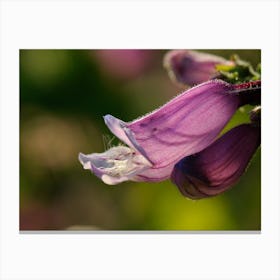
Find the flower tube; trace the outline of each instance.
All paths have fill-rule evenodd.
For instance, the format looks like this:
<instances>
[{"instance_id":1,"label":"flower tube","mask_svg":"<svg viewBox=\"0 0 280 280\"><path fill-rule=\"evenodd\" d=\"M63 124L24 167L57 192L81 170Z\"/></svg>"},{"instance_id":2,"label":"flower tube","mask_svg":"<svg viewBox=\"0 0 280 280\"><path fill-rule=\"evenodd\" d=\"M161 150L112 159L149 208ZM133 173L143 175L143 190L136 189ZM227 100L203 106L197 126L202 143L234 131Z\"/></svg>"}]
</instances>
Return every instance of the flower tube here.
<instances>
[{"instance_id":1,"label":"flower tube","mask_svg":"<svg viewBox=\"0 0 280 280\"><path fill-rule=\"evenodd\" d=\"M169 178L173 169L175 164L180 160L185 157L201 151L212 143L233 115L238 107L240 102L238 94L235 86L220 80L212 80L199 85L188 90L179 95L160 108L143 117L130 122L124 122L108 114L104 118L106 124L113 134L114 134L129 147L120 146L114 147L103 153L99 154L95 153L87 155L80 154L79 159L85 169L89 169L105 182L113 185L127 180L138 181L148 181L152 182L161 181Z\"/></svg>"}]
</instances>

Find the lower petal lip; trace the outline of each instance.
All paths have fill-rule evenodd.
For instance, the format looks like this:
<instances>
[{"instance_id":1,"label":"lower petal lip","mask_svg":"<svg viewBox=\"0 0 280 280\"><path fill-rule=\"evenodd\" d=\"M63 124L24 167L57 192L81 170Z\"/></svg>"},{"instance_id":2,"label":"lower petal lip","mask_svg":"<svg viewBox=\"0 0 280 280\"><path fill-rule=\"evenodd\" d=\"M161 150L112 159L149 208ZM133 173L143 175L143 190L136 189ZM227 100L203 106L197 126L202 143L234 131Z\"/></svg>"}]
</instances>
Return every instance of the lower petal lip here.
<instances>
[{"instance_id":1,"label":"lower petal lip","mask_svg":"<svg viewBox=\"0 0 280 280\"><path fill-rule=\"evenodd\" d=\"M151 168L151 164L144 156L137 152L133 149L126 146L121 145L110 148L106 151L102 153L95 153L87 155L80 153L79 156L79 160L85 169L90 169L97 177L101 178L103 182L110 185L114 185L120 183L124 181L132 180L133 181L137 180L137 176L146 170Z\"/></svg>"},{"instance_id":2,"label":"lower petal lip","mask_svg":"<svg viewBox=\"0 0 280 280\"><path fill-rule=\"evenodd\" d=\"M116 178L105 174L101 176L102 181L106 184L109 185L115 185L129 180L129 178L127 177Z\"/></svg>"},{"instance_id":3,"label":"lower petal lip","mask_svg":"<svg viewBox=\"0 0 280 280\"><path fill-rule=\"evenodd\" d=\"M91 163L90 159L89 159L88 155L82 154L84 153L79 153L79 157L78 157L80 162L83 166L84 169L88 169L92 171L97 177L101 178L101 176L105 173L103 172Z\"/></svg>"}]
</instances>

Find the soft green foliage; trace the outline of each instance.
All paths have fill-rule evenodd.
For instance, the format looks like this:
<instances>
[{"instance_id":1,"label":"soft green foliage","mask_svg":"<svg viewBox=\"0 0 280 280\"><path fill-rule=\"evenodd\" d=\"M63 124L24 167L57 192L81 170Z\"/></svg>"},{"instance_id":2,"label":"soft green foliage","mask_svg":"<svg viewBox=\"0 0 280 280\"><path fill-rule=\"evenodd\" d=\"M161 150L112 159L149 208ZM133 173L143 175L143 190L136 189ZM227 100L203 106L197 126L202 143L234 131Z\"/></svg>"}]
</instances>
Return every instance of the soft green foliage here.
<instances>
[{"instance_id":1,"label":"soft green foliage","mask_svg":"<svg viewBox=\"0 0 280 280\"><path fill-rule=\"evenodd\" d=\"M239 55L234 54L236 55L232 55L230 60L233 62L233 65L223 65L225 64L216 65L216 69L218 70L220 74L222 79L226 81L231 83L235 83L235 84L249 81L260 80L261 78L261 74L260 70L261 68L261 64L259 63L256 68L256 69L248 62L244 60L240 59Z\"/></svg>"}]
</instances>

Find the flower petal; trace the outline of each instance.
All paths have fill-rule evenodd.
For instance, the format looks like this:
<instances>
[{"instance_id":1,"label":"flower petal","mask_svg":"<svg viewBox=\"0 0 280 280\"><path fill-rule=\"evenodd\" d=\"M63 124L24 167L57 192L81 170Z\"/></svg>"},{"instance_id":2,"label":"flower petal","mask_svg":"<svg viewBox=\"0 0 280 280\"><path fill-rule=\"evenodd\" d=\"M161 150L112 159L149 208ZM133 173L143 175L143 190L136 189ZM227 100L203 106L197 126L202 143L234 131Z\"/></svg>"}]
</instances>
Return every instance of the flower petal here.
<instances>
[{"instance_id":1,"label":"flower petal","mask_svg":"<svg viewBox=\"0 0 280 280\"><path fill-rule=\"evenodd\" d=\"M217 195L231 188L239 179L244 172L251 158L260 144L260 128L251 124L243 124L232 129L221 137L211 145L199 153L184 158L177 163L174 168L170 179L177 185L182 194L190 198L195 199Z\"/></svg>"}]
</instances>

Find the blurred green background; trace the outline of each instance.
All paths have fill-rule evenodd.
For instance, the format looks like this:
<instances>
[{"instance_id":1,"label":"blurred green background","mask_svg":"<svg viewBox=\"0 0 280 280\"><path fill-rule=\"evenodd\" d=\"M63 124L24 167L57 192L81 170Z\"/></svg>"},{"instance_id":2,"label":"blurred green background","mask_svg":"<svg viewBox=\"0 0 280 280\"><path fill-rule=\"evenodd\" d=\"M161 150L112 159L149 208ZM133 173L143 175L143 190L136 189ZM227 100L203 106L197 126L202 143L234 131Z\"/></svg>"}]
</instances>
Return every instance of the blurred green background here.
<instances>
[{"instance_id":1,"label":"blurred green background","mask_svg":"<svg viewBox=\"0 0 280 280\"><path fill-rule=\"evenodd\" d=\"M78 153L103 152L113 137L104 123L102 116L111 114L125 121L130 121L157 108L182 91L170 81L162 65L162 59L167 50L20 50L20 230L62 230L66 229L127 230L261 230L261 186L260 149L255 155L247 171L232 189L217 197L193 201L182 196L175 185L168 181L157 183L143 183L127 182L114 186L108 186L82 167L78 160ZM260 50L203 50L227 58L234 53L256 65L260 60ZM247 107L237 112L225 130L249 120L247 112L251 108ZM118 139L113 139L111 143L118 143Z\"/></svg>"}]
</instances>

